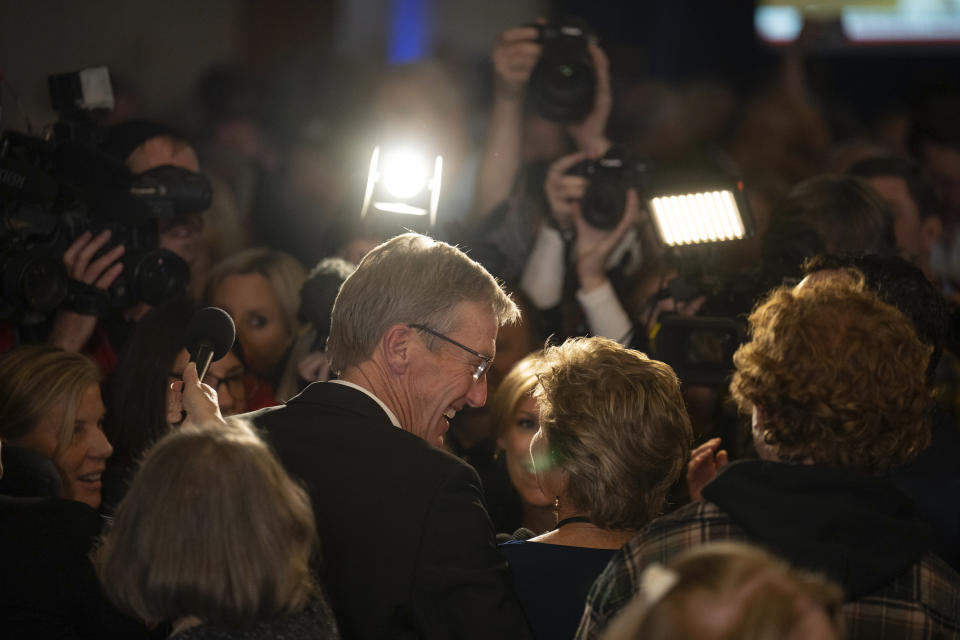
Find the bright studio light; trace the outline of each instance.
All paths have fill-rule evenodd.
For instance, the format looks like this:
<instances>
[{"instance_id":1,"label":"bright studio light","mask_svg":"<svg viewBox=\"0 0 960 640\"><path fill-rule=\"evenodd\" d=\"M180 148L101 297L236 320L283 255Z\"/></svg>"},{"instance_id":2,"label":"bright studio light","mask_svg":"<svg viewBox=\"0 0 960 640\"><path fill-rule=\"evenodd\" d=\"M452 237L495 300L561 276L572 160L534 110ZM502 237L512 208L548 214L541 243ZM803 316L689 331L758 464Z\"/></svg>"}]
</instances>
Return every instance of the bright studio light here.
<instances>
[{"instance_id":1,"label":"bright studio light","mask_svg":"<svg viewBox=\"0 0 960 640\"><path fill-rule=\"evenodd\" d=\"M363 219L372 213L394 217L400 227L410 228L419 224L409 217L423 217L431 229L436 225L443 165L442 156L425 154L412 147L377 147L373 150L361 214Z\"/></svg>"},{"instance_id":2,"label":"bright studio light","mask_svg":"<svg viewBox=\"0 0 960 640\"><path fill-rule=\"evenodd\" d=\"M718 190L650 198L651 209L662 241L669 246L690 245L741 239L748 235L744 220L733 192L729 190Z\"/></svg>"},{"instance_id":3,"label":"bright studio light","mask_svg":"<svg viewBox=\"0 0 960 640\"><path fill-rule=\"evenodd\" d=\"M426 187L429 177L429 171L427 158L421 154L411 149L402 149L384 154L383 162L381 170L384 187L388 193L399 200L405 200L418 194Z\"/></svg>"}]
</instances>

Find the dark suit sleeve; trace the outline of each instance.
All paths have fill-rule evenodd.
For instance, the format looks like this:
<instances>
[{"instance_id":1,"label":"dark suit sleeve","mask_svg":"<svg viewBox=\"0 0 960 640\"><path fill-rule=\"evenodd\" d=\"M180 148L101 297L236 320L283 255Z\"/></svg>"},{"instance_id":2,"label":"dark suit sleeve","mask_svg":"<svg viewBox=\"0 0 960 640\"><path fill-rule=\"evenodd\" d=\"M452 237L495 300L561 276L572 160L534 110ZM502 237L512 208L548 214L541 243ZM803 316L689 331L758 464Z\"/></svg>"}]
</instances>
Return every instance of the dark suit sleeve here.
<instances>
[{"instance_id":1,"label":"dark suit sleeve","mask_svg":"<svg viewBox=\"0 0 960 640\"><path fill-rule=\"evenodd\" d=\"M427 514L415 580L414 604L425 638L531 638L531 634L511 583L505 561L496 549L493 528L483 503L479 478L473 468L463 465L458 467L438 492Z\"/></svg>"}]
</instances>

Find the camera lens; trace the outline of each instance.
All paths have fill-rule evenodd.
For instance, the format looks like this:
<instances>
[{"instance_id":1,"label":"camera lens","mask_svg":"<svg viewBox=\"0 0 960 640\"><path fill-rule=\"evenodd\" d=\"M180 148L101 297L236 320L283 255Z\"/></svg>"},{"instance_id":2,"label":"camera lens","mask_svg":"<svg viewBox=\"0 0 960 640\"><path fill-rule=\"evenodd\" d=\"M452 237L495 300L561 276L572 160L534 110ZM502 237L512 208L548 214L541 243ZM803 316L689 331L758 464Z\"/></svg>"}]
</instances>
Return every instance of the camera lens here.
<instances>
[{"instance_id":1,"label":"camera lens","mask_svg":"<svg viewBox=\"0 0 960 640\"><path fill-rule=\"evenodd\" d=\"M189 267L185 261L174 253L164 249L159 249L145 253L135 264L132 283L134 299L152 305L158 305L173 299L185 292L189 279Z\"/></svg>"},{"instance_id":2,"label":"camera lens","mask_svg":"<svg viewBox=\"0 0 960 640\"><path fill-rule=\"evenodd\" d=\"M592 59L587 48L587 39L582 35L565 35L562 29L544 27L541 31L541 41L543 45L543 52L540 60L532 72L529 83L531 105L535 111L547 119L558 122L575 122L583 120L592 110L595 98L596 80Z\"/></svg>"},{"instance_id":3,"label":"camera lens","mask_svg":"<svg viewBox=\"0 0 960 640\"><path fill-rule=\"evenodd\" d=\"M62 303L67 293L67 276L63 264L44 250L37 248L15 251L5 257L2 267L3 293L4 298L31 312L46 313L53 311Z\"/></svg>"},{"instance_id":4,"label":"camera lens","mask_svg":"<svg viewBox=\"0 0 960 640\"><path fill-rule=\"evenodd\" d=\"M603 174L597 174L588 188L581 203L583 218L592 227L607 230L615 228L623 217L626 199L625 185L619 180L603 180Z\"/></svg>"}]
</instances>

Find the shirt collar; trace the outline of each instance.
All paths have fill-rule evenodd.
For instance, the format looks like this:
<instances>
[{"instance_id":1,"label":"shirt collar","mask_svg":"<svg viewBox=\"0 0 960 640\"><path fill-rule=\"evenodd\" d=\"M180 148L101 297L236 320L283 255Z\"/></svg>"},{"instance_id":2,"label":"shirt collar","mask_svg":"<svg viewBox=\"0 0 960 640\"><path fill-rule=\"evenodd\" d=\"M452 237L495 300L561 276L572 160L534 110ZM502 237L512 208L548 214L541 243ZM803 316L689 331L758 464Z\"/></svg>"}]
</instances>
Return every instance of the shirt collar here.
<instances>
[{"instance_id":1,"label":"shirt collar","mask_svg":"<svg viewBox=\"0 0 960 640\"><path fill-rule=\"evenodd\" d=\"M387 415L391 423L398 428L402 428L396 416L388 406L379 398L367 389L354 383L338 379L329 381L329 382L350 387L363 393L375 401L383 410Z\"/></svg>"}]
</instances>

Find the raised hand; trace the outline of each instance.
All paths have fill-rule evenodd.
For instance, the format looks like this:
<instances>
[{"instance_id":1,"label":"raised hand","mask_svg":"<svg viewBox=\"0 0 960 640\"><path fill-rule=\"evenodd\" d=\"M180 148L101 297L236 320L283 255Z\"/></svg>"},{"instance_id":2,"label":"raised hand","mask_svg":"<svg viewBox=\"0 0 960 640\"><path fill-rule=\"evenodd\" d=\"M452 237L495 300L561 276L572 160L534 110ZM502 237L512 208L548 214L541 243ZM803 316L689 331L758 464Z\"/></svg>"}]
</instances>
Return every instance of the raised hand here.
<instances>
[{"instance_id":1,"label":"raised hand","mask_svg":"<svg viewBox=\"0 0 960 640\"><path fill-rule=\"evenodd\" d=\"M110 241L111 231L106 230L94 237L89 231L82 234L68 247L63 256L63 262L69 277L80 282L105 290L110 287L123 270L123 263L119 261L125 250L124 245L117 245L94 260L94 255ZM48 342L69 351L80 351L93 334L97 320L96 316L62 310L57 313Z\"/></svg>"},{"instance_id":2,"label":"raised hand","mask_svg":"<svg viewBox=\"0 0 960 640\"><path fill-rule=\"evenodd\" d=\"M547 175L544 186L545 192L554 220L561 229L567 229L573 226L574 213L586 190L589 181L581 176L566 175L568 170L578 163L586 159L587 155L581 151L561 157L553 162L548 169Z\"/></svg>"},{"instance_id":3,"label":"raised hand","mask_svg":"<svg viewBox=\"0 0 960 640\"><path fill-rule=\"evenodd\" d=\"M592 110L583 121L566 125L566 130L580 151L585 153L592 158L598 158L603 156L609 148L611 143L605 136L606 125L612 109L612 95L609 68L609 61L603 50L595 43L588 44L588 50L593 60L596 77L596 89L594 105Z\"/></svg>"},{"instance_id":4,"label":"raised hand","mask_svg":"<svg viewBox=\"0 0 960 640\"><path fill-rule=\"evenodd\" d=\"M167 416L169 421L171 416L182 416L181 412L186 412L186 418L182 424L200 427L225 423L220 411L217 393L213 388L200 382L195 363L190 362L186 367L182 375L182 381L171 382L171 392L168 396Z\"/></svg>"},{"instance_id":5,"label":"raised hand","mask_svg":"<svg viewBox=\"0 0 960 640\"><path fill-rule=\"evenodd\" d=\"M542 48L536 41L538 30L534 27L513 27L502 32L494 45L491 57L494 66L496 95L501 98L518 99L523 96L532 71L540 57Z\"/></svg>"},{"instance_id":6,"label":"raised hand","mask_svg":"<svg viewBox=\"0 0 960 640\"><path fill-rule=\"evenodd\" d=\"M693 450L688 464L686 477L691 500L696 501L702 500L702 489L715 478L721 469L728 464L728 455L726 451L719 448L722 442L720 438L714 438L705 442Z\"/></svg>"},{"instance_id":7,"label":"raised hand","mask_svg":"<svg viewBox=\"0 0 960 640\"><path fill-rule=\"evenodd\" d=\"M626 196L625 207L622 218L616 227L610 230L598 229L590 225L584 220L579 205L573 207L573 220L576 228L575 259L580 286L586 292L597 288L606 282L606 264L610 255L630 228L636 226L641 219L638 195L634 189L629 189Z\"/></svg>"}]
</instances>

